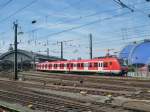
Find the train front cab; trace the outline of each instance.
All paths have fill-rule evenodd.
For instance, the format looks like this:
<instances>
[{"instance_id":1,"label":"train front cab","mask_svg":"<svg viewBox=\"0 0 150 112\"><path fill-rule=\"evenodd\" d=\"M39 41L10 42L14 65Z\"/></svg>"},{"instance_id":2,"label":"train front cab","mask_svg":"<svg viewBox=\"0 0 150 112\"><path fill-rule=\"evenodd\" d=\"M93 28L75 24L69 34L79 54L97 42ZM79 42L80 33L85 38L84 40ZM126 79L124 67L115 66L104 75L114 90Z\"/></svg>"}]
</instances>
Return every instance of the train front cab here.
<instances>
[{"instance_id":1,"label":"train front cab","mask_svg":"<svg viewBox=\"0 0 150 112\"><path fill-rule=\"evenodd\" d=\"M122 76L127 76L128 70L128 68L127 63L126 63L122 60L121 59L117 59L119 64L120 71L119 75Z\"/></svg>"},{"instance_id":2,"label":"train front cab","mask_svg":"<svg viewBox=\"0 0 150 112\"><path fill-rule=\"evenodd\" d=\"M120 74L122 74L122 76L127 76L128 70L128 68L127 64L124 60L120 59L118 59L119 61L121 72Z\"/></svg>"},{"instance_id":3,"label":"train front cab","mask_svg":"<svg viewBox=\"0 0 150 112\"><path fill-rule=\"evenodd\" d=\"M118 59L114 58L109 58L104 60L103 61L103 71L105 75L118 76L124 75L122 73L122 67Z\"/></svg>"}]
</instances>

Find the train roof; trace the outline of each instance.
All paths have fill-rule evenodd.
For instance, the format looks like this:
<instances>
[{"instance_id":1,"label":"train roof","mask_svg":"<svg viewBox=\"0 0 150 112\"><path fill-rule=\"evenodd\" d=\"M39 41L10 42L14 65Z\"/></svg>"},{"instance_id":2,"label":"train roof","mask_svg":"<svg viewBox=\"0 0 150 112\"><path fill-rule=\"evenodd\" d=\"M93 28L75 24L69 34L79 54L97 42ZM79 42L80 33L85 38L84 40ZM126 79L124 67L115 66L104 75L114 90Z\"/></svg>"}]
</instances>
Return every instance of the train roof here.
<instances>
[{"instance_id":1,"label":"train roof","mask_svg":"<svg viewBox=\"0 0 150 112\"><path fill-rule=\"evenodd\" d=\"M69 63L74 62L88 62L101 61L108 60L106 61L114 60L118 60L118 58L116 57L100 57L92 59L87 59L75 60L71 60L61 61L57 60L59 61L54 61L50 62L48 61L40 63L40 64L49 63L62 63L71 62Z\"/></svg>"}]
</instances>

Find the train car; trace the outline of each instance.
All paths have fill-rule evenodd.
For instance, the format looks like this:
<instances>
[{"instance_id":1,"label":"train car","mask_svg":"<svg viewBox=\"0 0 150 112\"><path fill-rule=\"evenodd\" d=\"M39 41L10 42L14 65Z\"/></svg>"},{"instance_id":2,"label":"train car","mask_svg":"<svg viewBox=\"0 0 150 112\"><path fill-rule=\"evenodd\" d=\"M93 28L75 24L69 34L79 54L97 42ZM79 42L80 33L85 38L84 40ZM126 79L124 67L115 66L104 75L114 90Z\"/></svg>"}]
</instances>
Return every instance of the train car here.
<instances>
[{"instance_id":1,"label":"train car","mask_svg":"<svg viewBox=\"0 0 150 112\"><path fill-rule=\"evenodd\" d=\"M115 57L101 57L103 58L99 58L88 60L74 60L62 61L44 62L36 64L36 70L39 71L56 71L73 72L87 72L98 73L105 74L122 75L127 74L128 69L127 68L125 65L123 65L122 61Z\"/></svg>"}]
</instances>

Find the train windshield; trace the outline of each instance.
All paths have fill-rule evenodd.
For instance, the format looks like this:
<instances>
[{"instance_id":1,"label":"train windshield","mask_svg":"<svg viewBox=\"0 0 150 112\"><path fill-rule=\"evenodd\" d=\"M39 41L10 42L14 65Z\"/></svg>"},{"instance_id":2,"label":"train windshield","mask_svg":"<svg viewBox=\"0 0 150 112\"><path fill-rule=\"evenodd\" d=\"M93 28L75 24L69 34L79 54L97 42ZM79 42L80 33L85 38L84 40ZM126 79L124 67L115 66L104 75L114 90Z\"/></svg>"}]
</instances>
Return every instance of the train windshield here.
<instances>
[{"instance_id":1,"label":"train windshield","mask_svg":"<svg viewBox=\"0 0 150 112\"><path fill-rule=\"evenodd\" d=\"M119 59L119 64L120 62L121 66L127 66L127 61L122 59Z\"/></svg>"}]
</instances>

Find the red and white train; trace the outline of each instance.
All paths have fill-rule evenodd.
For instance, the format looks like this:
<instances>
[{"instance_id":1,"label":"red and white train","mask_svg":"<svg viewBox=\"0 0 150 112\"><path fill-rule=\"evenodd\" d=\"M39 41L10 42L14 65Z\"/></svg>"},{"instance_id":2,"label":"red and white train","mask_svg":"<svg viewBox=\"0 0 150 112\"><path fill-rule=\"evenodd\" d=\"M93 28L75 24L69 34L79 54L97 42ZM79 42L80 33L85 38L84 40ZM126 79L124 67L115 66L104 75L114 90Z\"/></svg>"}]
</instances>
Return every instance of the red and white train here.
<instances>
[{"instance_id":1,"label":"red and white train","mask_svg":"<svg viewBox=\"0 0 150 112\"><path fill-rule=\"evenodd\" d=\"M110 74L122 75L127 73L128 71L127 67L122 64L122 61L115 57L101 57L103 58L99 58L88 60L76 60L60 61L47 62L37 63L36 66L36 70L41 71L56 71L73 72L91 72L95 73Z\"/></svg>"}]
</instances>

